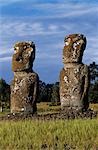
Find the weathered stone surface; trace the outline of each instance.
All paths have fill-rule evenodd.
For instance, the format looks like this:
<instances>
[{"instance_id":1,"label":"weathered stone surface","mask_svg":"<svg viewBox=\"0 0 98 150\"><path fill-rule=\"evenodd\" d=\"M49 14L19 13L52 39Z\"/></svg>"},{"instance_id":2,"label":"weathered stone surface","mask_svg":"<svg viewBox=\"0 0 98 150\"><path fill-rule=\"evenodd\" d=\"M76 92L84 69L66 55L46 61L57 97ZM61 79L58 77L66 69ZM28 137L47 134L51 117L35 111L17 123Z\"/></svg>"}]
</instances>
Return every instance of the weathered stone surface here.
<instances>
[{"instance_id":1,"label":"weathered stone surface","mask_svg":"<svg viewBox=\"0 0 98 150\"><path fill-rule=\"evenodd\" d=\"M18 112L35 113L37 110L36 103L38 92L38 75L32 70L33 62L35 58L35 46L33 42L19 42L15 44L14 48L15 52L12 59L12 69L14 72L14 78L11 84L11 112L15 112L14 113Z\"/></svg>"},{"instance_id":2,"label":"weathered stone surface","mask_svg":"<svg viewBox=\"0 0 98 150\"><path fill-rule=\"evenodd\" d=\"M17 42L14 47L14 54L12 60L12 71L16 72L17 71L30 71L31 73L32 69L33 62L35 58L35 46L33 42Z\"/></svg>"},{"instance_id":3,"label":"weathered stone surface","mask_svg":"<svg viewBox=\"0 0 98 150\"><path fill-rule=\"evenodd\" d=\"M87 94L88 88L88 67L86 65L80 64L76 64L70 65L69 63L68 67L66 64L66 67L63 69L62 70L60 74L60 91L61 95L60 93L61 105L63 107L70 107L80 109L86 107L88 107L88 98Z\"/></svg>"},{"instance_id":4,"label":"weathered stone surface","mask_svg":"<svg viewBox=\"0 0 98 150\"><path fill-rule=\"evenodd\" d=\"M83 35L77 34L73 34L68 36L65 38L65 45L63 51L63 58L64 68L61 70L60 75L60 92L61 108L64 109L70 108L77 109L85 109L85 111L88 107L88 97L89 79L89 73L88 66L83 64L82 61L83 52L85 48L86 44L86 39Z\"/></svg>"},{"instance_id":5,"label":"weathered stone surface","mask_svg":"<svg viewBox=\"0 0 98 150\"><path fill-rule=\"evenodd\" d=\"M37 90L37 85L38 77L36 73L31 73L21 72L17 72L19 73L15 73L14 76L14 80L12 81L11 90L11 111L13 112L17 112L22 111L31 112L36 111L36 106Z\"/></svg>"},{"instance_id":6,"label":"weathered stone surface","mask_svg":"<svg viewBox=\"0 0 98 150\"><path fill-rule=\"evenodd\" d=\"M66 63L75 63L73 62L77 63L75 62L80 63L82 62L82 58L84 50L86 46L86 37L83 36L85 35L79 34L71 34L73 35L66 36L64 41L65 43L65 45L63 51L63 61L64 65Z\"/></svg>"}]
</instances>

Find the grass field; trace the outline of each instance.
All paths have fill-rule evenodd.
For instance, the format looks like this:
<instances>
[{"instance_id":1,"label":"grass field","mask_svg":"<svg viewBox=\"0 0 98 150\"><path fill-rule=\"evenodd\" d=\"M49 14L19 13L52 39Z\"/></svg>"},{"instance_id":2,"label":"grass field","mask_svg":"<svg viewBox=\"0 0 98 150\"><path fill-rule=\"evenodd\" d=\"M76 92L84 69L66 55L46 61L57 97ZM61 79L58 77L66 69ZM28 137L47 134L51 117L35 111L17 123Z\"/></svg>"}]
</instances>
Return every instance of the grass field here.
<instances>
[{"instance_id":1,"label":"grass field","mask_svg":"<svg viewBox=\"0 0 98 150\"><path fill-rule=\"evenodd\" d=\"M52 121L43 121L39 120L34 121L30 120L19 121L15 122L11 121L10 122L6 121L0 122L0 150L46 150L70 150L68 149L75 150L98 150L98 119L95 119L91 120L70 120L62 121L64 120Z\"/></svg>"},{"instance_id":2,"label":"grass field","mask_svg":"<svg viewBox=\"0 0 98 150\"><path fill-rule=\"evenodd\" d=\"M37 104L38 112L39 113L47 113L60 112L58 111L62 108L61 107L60 105L55 106L51 106L51 103L50 102L46 103L48 102L42 102ZM89 104L89 108L95 111L98 111L98 104Z\"/></svg>"},{"instance_id":3,"label":"grass field","mask_svg":"<svg viewBox=\"0 0 98 150\"><path fill-rule=\"evenodd\" d=\"M87 119L81 120L83 119L67 120L54 120L48 121L40 120L36 120L12 121L1 121L0 124L0 150L98 150L98 118L96 119ZM38 114L50 113L57 112L60 110L60 106L50 106L49 104L45 103L40 103L37 105L38 109ZM90 104L90 108L94 110L98 110L98 104ZM0 114L3 115L7 113L5 112Z\"/></svg>"},{"instance_id":4,"label":"grass field","mask_svg":"<svg viewBox=\"0 0 98 150\"><path fill-rule=\"evenodd\" d=\"M51 114L52 113L59 112L61 108L61 106L59 105L55 106L51 106L51 103L50 102L46 103L48 102L39 102L41 103L37 103L37 110L38 114L45 114L50 113ZM91 104L90 103L89 108L95 111L98 111L98 104ZM9 113L11 111L9 110L5 110L4 112L0 112L0 115L5 115Z\"/></svg>"}]
</instances>

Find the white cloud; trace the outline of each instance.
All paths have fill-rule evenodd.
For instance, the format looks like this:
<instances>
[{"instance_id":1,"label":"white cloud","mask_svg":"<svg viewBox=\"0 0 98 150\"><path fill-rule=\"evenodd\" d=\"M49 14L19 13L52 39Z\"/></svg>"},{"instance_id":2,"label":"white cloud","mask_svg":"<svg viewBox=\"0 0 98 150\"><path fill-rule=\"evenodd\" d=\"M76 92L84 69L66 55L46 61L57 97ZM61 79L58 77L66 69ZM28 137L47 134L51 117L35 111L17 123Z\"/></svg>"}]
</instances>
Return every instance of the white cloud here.
<instances>
[{"instance_id":1,"label":"white cloud","mask_svg":"<svg viewBox=\"0 0 98 150\"><path fill-rule=\"evenodd\" d=\"M88 6L88 3L76 3L78 4L71 3L67 1L68 2L54 3L33 3L30 5L26 5L28 6L24 9L29 10L31 10L36 9L42 11L42 13L38 16L37 17L37 18L41 18L43 19L47 18L51 19L53 18L57 19L58 18L73 17L75 16L76 17L88 14L98 13L98 8L95 4L95 3L90 4L90 2ZM44 12L47 12L45 13L44 14L43 16L43 11Z\"/></svg>"},{"instance_id":2,"label":"white cloud","mask_svg":"<svg viewBox=\"0 0 98 150\"><path fill-rule=\"evenodd\" d=\"M7 22L7 25L4 23L0 25L0 29L1 27L2 29L0 32L2 36L3 36L5 32L5 35L6 37L13 36L11 37L16 36L16 37L19 36L23 36L38 35L46 35L55 34L60 32L59 27L58 25L53 25L55 24L51 25L53 24L48 24L46 28L45 25L39 22L32 22L34 23L30 22L32 23L28 22L30 23L18 21L14 21L13 23Z\"/></svg>"},{"instance_id":3,"label":"white cloud","mask_svg":"<svg viewBox=\"0 0 98 150\"><path fill-rule=\"evenodd\" d=\"M10 56L8 57L6 57L0 58L0 62L4 62L11 61L12 57Z\"/></svg>"},{"instance_id":4,"label":"white cloud","mask_svg":"<svg viewBox=\"0 0 98 150\"><path fill-rule=\"evenodd\" d=\"M9 5L13 3L24 1L26 0L0 0L0 6Z\"/></svg>"},{"instance_id":5,"label":"white cloud","mask_svg":"<svg viewBox=\"0 0 98 150\"><path fill-rule=\"evenodd\" d=\"M78 3L75 5L71 3L67 2L53 3L42 3L38 1L34 0L29 2L31 3L25 2L26 5L28 3L27 7L24 7L24 11L36 9L41 11L40 15L34 16L33 13L29 16L20 17L22 16L20 16L15 18L15 16L7 17L9 18L5 17L4 18L3 20L1 16L1 20L2 24L0 24L0 28L3 30L0 30L1 39L3 42L6 38L7 40L6 45L4 48L4 52L0 52L1 55L6 54L12 52L7 52L7 50L9 46L7 44L12 42L13 40L12 39L14 38L14 41L25 37L29 38L30 37L37 38L38 42L39 40L42 40L39 42L44 44L40 44L40 49L43 49L45 41L47 44L46 40L50 41L50 38L54 38L51 40L53 41L50 46L46 45L48 47L53 50L59 49L63 47L63 40L65 35L73 33L82 33L86 35L87 37L88 42L87 47L87 51L85 54L89 55L86 57L90 57L89 50L95 49L92 51L96 52L98 48L97 43L98 43L96 35L98 30L98 26L97 23L92 21L93 19L98 20L98 16L97 15L98 11L98 7L94 4L93 3L89 5L86 3ZM9 0L11 1L5 0L1 0L0 2L3 4L7 4L15 2L20 2L25 0ZM57 44L59 38L61 43ZM0 45L1 46L0 50L1 48L3 51L3 46ZM48 57L48 55L45 55L45 57Z\"/></svg>"},{"instance_id":6,"label":"white cloud","mask_svg":"<svg viewBox=\"0 0 98 150\"><path fill-rule=\"evenodd\" d=\"M53 31L58 31L58 28L60 28L56 25L52 24L51 23L48 27L49 30L55 32Z\"/></svg>"},{"instance_id":7,"label":"white cloud","mask_svg":"<svg viewBox=\"0 0 98 150\"><path fill-rule=\"evenodd\" d=\"M14 49L12 48L8 48L6 49L5 47L5 51L2 47L3 51L0 51L0 55L9 54L11 54L12 53Z\"/></svg>"}]
</instances>

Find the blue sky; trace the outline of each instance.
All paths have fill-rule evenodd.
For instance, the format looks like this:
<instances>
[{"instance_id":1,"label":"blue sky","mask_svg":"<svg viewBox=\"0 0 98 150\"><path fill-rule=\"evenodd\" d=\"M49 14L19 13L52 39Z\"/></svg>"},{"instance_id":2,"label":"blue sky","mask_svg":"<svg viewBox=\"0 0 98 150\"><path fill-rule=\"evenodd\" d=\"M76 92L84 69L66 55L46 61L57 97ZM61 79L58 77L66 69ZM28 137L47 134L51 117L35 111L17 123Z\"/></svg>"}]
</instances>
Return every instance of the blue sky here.
<instances>
[{"instance_id":1,"label":"blue sky","mask_svg":"<svg viewBox=\"0 0 98 150\"><path fill-rule=\"evenodd\" d=\"M3 77L9 84L13 78L13 74L11 70L11 62L13 51L13 45L18 41L22 41L29 40L33 41L36 45L36 58L34 64L34 70L38 73L41 80L47 83L51 83L59 80L59 73L63 66L62 59L62 51L64 44L64 37L69 34L74 33L80 33L84 34L87 38L87 45L86 49L84 53L83 62L89 64L94 61L98 64L98 0L92 0L94 1L88 0L8 0L0 0L0 78Z\"/></svg>"}]
</instances>

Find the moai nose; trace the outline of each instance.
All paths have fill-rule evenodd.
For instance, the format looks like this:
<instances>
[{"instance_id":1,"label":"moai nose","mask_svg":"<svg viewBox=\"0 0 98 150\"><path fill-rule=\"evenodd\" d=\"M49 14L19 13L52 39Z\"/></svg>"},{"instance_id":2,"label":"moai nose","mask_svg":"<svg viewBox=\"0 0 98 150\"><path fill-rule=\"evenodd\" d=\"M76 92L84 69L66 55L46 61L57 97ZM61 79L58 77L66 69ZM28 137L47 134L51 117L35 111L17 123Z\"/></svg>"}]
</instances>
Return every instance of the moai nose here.
<instances>
[{"instance_id":1,"label":"moai nose","mask_svg":"<svg viewBox=\"0 0 98 150\"><path fill-rule=\"evenodd\" d=\"M18 62L22 61L22 56L18 56L17 58L16 56L16 61L20 61Z\"/></svg>"}]
</instances>

